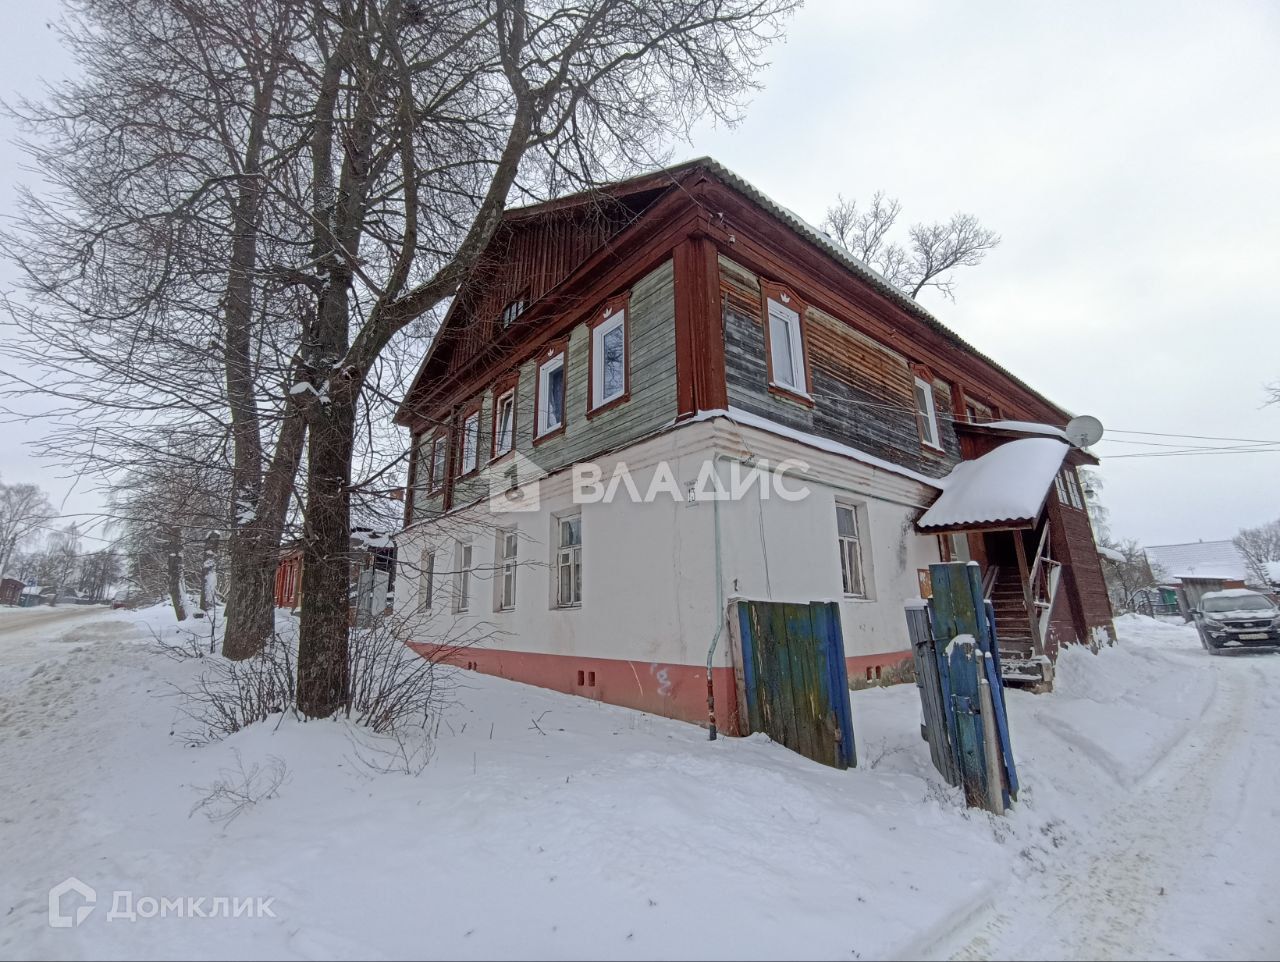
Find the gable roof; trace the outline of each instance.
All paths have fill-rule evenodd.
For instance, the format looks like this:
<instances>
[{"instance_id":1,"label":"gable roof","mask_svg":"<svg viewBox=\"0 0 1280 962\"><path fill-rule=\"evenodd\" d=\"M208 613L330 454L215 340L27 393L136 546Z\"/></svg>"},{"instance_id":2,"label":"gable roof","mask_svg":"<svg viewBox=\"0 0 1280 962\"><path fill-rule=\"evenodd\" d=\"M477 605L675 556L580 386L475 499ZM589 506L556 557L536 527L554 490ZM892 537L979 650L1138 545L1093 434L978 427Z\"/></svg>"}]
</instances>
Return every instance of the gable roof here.
<instances>
[{"instance_id":1,"label":"gable roof","mask_svg":"<svg viewBox=\"0 0 1280 962\"><path fill-rule=\"evenodd\" d=\"M771 215L850 272L971 356L977 358L1067 419L1072 415L955 333L920 303L903 292L872 267L854 255L823 231L769 196L742 177L710 157L704 156L591 189L530 205L508 208L504 215L505 222L522 221L606 199L616 199L652 191L655 197L680 187L691 176L703 171L737 192ZM398 421L403 415L410 396L415 392L453 313L451 308L435 337L396 416ZM619 235L645 217L645 209Z\"/></svg>"},{"instance_id":2,"label":"gable roof","mask_svg":"<svg viewBox=\"0 0 1280 962\"><path fill-rule=\"evenodd\" d=\"M1157 577L1177 579L1250 580L1251 576L1247 562L1230 540L1222 540L1146 547L1147 562L1153 569L1157 569Z\"/></svg>"}]
</instances>

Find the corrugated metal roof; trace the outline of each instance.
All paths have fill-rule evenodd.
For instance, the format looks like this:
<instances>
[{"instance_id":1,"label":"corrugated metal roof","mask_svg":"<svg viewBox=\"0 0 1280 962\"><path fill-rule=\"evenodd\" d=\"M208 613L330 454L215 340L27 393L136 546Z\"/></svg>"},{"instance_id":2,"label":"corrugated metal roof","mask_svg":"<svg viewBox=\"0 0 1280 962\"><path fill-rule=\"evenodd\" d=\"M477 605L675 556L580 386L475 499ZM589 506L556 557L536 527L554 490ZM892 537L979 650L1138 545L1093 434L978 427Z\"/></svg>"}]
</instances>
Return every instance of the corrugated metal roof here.
<instances>
[{"instance_id":1,"label":"corrugated metal roof","mask_svg":"<svg viewBox=\"0 0 1280 962\"><path fill-rule=\"evenodd\" d=\"M1247 562L1230 540L1221 540L1146 547L1148 562L1158 577L1181 579L1191 578L1233 580L1245 581L1250 579Z\"/></svg>"}]
</instances>

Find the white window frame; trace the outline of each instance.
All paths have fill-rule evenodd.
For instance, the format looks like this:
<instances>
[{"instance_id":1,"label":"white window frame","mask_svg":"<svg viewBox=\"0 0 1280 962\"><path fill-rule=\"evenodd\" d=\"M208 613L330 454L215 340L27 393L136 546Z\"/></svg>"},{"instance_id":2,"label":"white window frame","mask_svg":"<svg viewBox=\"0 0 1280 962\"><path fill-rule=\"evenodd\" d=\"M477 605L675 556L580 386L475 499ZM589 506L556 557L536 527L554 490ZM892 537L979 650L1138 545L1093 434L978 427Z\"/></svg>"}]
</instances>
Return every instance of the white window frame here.
<instances>
[{"instance_id":1,"label":"white window frame","mask_svg":"<svg viewBox=\"0 0 1280 962\"><path fill-rule=\"evenodd\" d=\"M597 408L609 403L625 395L627 388L627 366L629 362L628 351L627 313L625 309L621 309L592 329L592 408ZM606 336L620 329L622 340L622 376L620 385L614 394L605 395L605 365L604 342Z\"/></svg>"},{"instance_id":2,"label":"white window frame","mask_svg":"<svg viewBox=\"0 0 1280 962\"><path fill-rule=\"evenodd\" d=\"M766 309L766 322L769 326L769 342L771 377L771 385L803 396L808 397L805 350L802 322L800 312L778 298L768 297ZM776 319L786 335L785 344L789 349L785 364L780 363L779 352L781 338L777 337Z\"/></svg>"},{"instance_id":3,"label":"white window frame","mask_svg":"<svg viewBox=\"0 0 1280 962\"><path fill-rule=\"evenodd\" d=\"M456 547L456 567L454 602L454 613L464 613L470 610L471 591L474 569L474 551L472 542L459 540Z\"/></svg>"},{"instance_id":4,"label":"white window frame","mask_svg":"<svg viewBox=\"0 0 1280 962\"><path fill-rule=\"evenodd\" d=\"M583 536L582 517L580 513L553 517L555 527L553 541L555 548L555 578L553 586L555 608L564 609L582 607L582 542ZM576 544L564 542L564 524L577 519L578 540ZM564 576L566 569L569 573L570 590L568 599L562 590L564 583Z\"/></svg>"},{"instance_id":5,"label":"white window frame","mask_svg":"<svg viewBox=\"0 0 1280 962\"><path fill-rule=\"evenodd\" d=\"M1054 476L1055 487L1059 503L1064 506L1069 506L1070 500L1067 491L1062 469Z\"/></svg>"},{"instance_id":6,"label":"white window frame","mask_svg":"<svg viewBox=\"0 0 1280 962\"><path fill-rule=\"evenodd\" d=\"M433 607L434 599L435 550L430 548L423 548L421 556L421 566L419 574L419 584L418 607L419 611L429 611Z\"/></svg>"},{"instance_id":7,"label":"white window frame","mask_svg":"<svg viewBox=\"0 0 1280 962\"><path fill-rule=\"evenodd\" d=\"M476 470L478 466L478 458L480 434L480 411L476 410L464 418L462 433L458 476L462 477Z\"/></svg>"},{"instance_id":8,"label":"white window frame","mask_svg":"<svg viewBox=\"0 0 1280 962\"><path fill-rule=\"evenodd\" d=\"M559 351L539 364L537 390L538 402L536 433L538 437L557 431L564 426L567 406L567 359L564 351ZM549 387L550 375L557 369L563 371L562 379L560 420L554 424L550 422Z\"/></svg>"},{"instance_id":9,"label":"white window frame","mask_svg":"<svg viewBox=\"0 0 1280 962\"><path fill-rule=\"evenodd\" d=\"M848 502L836 501L836 530L838 551L840 559L843 593L846 598L865 600L871 599L869 571L865 550L866 542L864 519L866 511L862 506ZM841 512L847 512L852 522L852 534L843 534L840 529ZM850 576L856 572L856 580Z\"/></svg>"},{"instance_id":10,"label":"white window frame","mask_svg":"<svg viewBox=\"0 0 1280 962\"><path fill-rule=\"evenodd\" d=\"M1079 510L1085 510L1085 503L1083 493L1080 486L1078 472L1072 467L1064 467L1062 471L1070 502L1073 507Z\"/></svg>"},{"instance_id":11,"label":"white window frame","mask_svg":"<svg viewBox=\"0 0 1280 962\"><path fill-rule=\"evenodd\" d=\"M428 481L428 487L430 492L438 491L444 487L447 468L448 438L446 434L439 434L432 439Z\"/></svg>"},{"instance_id":12,"label":"white window frame","mask_svg":"<svg viewBox=\"0 0 1280 962\"><path fill-rule=\"evenodd\" d=\"M514 446L515 416L515 387L501 393L495 401L494 438L494 457L498 457L512 450ZM505 407L510 412L505 429L507 436L504 444L503 439L504 427L502 421L502 414Z\"/></svg>"},{"instance_id":13,"label":"white window frame","mask_svg":"<svg viewBox=\"0 0 1280 962\"><path fill-rule=\"evenodd\" d=\"M917 425L921 435L921 441L925 446L941 451L942 447L933 384L917 375L914 379L913 393L917 417ZM927 437L925 430L926 425L929 431ZM924 403L921 407L922 398Z\"/></svg>"},{"instance_id":14,"label":"white window frame","mask_svg":"<svg viewBox=\"0 0 1280 962\"><path fill-rule=\"evenodd\" d=\"M516 528L499 529L496 534L495 560L498 576L495 580L495 594L494 605L495 611L509 611L514 609L516 604L516 582L518 562L518 532Z\"/></svg>"}]
</instances>

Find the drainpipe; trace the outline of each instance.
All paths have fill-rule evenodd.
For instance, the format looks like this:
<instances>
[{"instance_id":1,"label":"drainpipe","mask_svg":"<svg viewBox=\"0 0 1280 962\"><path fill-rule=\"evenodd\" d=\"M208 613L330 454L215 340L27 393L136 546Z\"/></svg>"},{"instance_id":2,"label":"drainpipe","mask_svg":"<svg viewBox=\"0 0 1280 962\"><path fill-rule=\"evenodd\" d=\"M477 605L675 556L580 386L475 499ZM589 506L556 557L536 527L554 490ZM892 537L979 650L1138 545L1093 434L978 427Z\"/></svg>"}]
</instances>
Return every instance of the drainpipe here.
<instances>
[{"instance_id":1,"label":"drainpipe","mask_svg":"<svg viewBox=\"0 0 1280 962\"><path fill-rule=\"evenodd\" d=\"M707 676L707 698L709 725L709 740L716 741L717 735L713 681L713 658L723 631L725 619L720 528L720 498L713 498L713 527L714 533L717 627L708 651L706 664ZM713 459L713 465L720 460L733 460L724 454L716 454Z\"/></svg>"}]
</instances>

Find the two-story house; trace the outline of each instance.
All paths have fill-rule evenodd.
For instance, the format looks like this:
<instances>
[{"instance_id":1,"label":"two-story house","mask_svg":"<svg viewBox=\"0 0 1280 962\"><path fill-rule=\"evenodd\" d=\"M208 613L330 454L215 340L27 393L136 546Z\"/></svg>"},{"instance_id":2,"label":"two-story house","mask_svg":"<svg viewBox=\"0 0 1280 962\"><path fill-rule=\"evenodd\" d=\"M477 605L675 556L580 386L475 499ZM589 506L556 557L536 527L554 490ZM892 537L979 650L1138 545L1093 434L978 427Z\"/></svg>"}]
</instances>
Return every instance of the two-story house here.
<instances>
[{"instance_id":1,"label":"two-story house","mask_svg":"<svg viewBox=\"0 0 1280 962\"><path fill-rule=\"evenodd\" d=\"M1014 674L1037 680L1062 642L1094 642L1112 632L1111 611L1075 468L1094 459L1065 441L1067 413L975 349L831 240L715 162L704 158L584 194L510 211L484 262L458 294L396 418L413 433L406 529L398 536L397 608L423 625L412 640L424 652L437 651L439 626L479 626L485 641L448 657L476 670L696 722L706 722L710 695L725 731L739 726L726 607L734 598L770 601L838 600L849 678L865 684L900 677L911 656L902 605L928 589L928 564L944 559L981 563Z\"/></svg>"}]
</instances>

